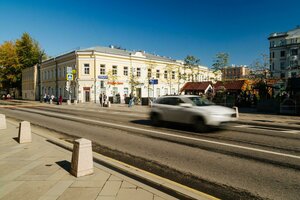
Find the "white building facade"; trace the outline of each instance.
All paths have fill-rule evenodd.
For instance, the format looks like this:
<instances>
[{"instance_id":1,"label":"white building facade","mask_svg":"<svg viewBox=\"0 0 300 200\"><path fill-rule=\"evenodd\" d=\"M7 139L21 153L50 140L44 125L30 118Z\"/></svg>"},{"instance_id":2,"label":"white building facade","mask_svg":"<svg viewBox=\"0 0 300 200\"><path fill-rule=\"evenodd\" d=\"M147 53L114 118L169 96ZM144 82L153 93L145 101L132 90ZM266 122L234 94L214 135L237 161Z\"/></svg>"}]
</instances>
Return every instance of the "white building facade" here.
<instances>
[{"instance_id":1,"label":"white building facade","mask_svg":"<svg viewBox=\"0 0 300 200\"><path fill-rule=\"evenodd\" d=\"M271 76L275 78L287 79L293 77L300 77L300 26L294 29L287 32L276 33L272 33L269 37L270 45L270 68Z\"/></svg>"},{"instance_id":2,"label":"white building facade","mask_svg":"<svg viewBox=\"0 0 300 200\"><path fill-rule=\"evenodd\" d=\"M40 73L41 83L39 87L41 88L40 98L46 94L51 96L52 94L57 97L61 96L65 99L77 100L79 102L99 102L99 94L105 94L112 103L119 99L122 103L131 93L140 99L152 97L156 98L163 95L174 94L178 94L182 86L188 81L208 81L214 80L216 81L221 79L221 75L217 73L212 73L207 67L201 66L191 69L192 68L185 69L182 62L140 51L131 51L112 48L114 47L94 47L85 49L73 51L47 60L41 64ZM185 72L185 78L182 77Z\"/></svg>"}]
</instances>

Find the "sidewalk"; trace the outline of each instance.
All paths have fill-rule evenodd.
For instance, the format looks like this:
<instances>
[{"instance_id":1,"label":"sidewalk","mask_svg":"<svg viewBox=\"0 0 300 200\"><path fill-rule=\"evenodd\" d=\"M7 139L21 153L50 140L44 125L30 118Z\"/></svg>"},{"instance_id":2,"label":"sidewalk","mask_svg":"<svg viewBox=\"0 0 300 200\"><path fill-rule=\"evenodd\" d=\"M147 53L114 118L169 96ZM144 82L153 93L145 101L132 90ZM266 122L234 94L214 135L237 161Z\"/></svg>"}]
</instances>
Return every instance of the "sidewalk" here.
<instances>
[{"instance_id":1,"label":"sidewalk","mask_svg":"<svg viewBox=\"0 0 300 200\"><path fill-rule=\"evenodd\" d=\"M111 200L115 199L120 200L166 200L175 198L169 195L110 169L94 162L94 174L92 175L76 178L69 173L70 169L71 152L49 142L49 140L55 140L44 129L32 127L32 143L20 144L17 142L18 132L18 124L12 121L7 121L7 129L0 130L0 199L30 199L45 200L64 199L77 200L81 199L86 200ZM214 199L211 197L200 192L196 192L190 196L194 195L195 199ZM173 184L174 189L182 190L177 185ZM162 180L160 184L168 184ZM136 173L142 173L135 169ZM108 158L99 158L103 160ZM62 146L68 144L61 144Z\"/></svg>"}]
</instances>

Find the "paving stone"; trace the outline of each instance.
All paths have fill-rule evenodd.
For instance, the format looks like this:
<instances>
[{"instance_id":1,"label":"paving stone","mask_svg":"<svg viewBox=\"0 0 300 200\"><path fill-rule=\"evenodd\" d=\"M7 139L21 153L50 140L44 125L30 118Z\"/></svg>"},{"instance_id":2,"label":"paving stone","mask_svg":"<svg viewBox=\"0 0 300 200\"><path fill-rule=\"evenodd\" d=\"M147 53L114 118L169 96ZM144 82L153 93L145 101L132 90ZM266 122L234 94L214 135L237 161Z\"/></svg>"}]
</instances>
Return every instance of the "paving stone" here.
<instances>
[{"instance_id":1,"label":"paving stone","mask_svg":"<svg viewBox=\"0 0 300 200\"><path fill-rule=\"evenodd\" d=\"M54 181L27 181L25 182L3 197L3 199L7 200L28 199L33 200L37 199L49 190L55 183Z\"/></svg>"},{"instance_id":2,"label":"paving stone","mask_svg":"<svg viewBox=\"0 0 300 200\"><path fill-rule=\"evenodd\" d=\"M132 188L137 189L137 186L134 185L126 181L123 181L121 187L122 188Z\"/></svg>"},{"instance_id":3,"label":"paving stone","mask_svg":"<svg viewBox=\"0 0 300 200\"><path fill-rule=\"evenodd\" d=\"M110 182L111 181L121 181L122 179L116 176L112 175L109 177Z\"/></svg>"},{"instance_id":4,"label":"paving stone","mask_svg":"<svg viewBox=\"0 0 300 200\"><path fill-rule=\"evenodd\" d=\"M55 173L50 176L48 176L47 180L60 180L66 175L70 173L64 170L65 169L61 169L55 172Z\"/></svg>"},{"instance_id":5,"label":"paving stone","mask_svg":"<svg viewBox=\"0 0 300 200\"><path fill-rule=\"evenodd\" d=\"M74 182L72 181L60 181L58 182L49 190L42 196L42 198L55 197L56 199L62 194L63 194L64 191L68 189L67 188Z\"/></svg>"},{"instance_id":6,"label":"paving stone","mask_svg":"<svg viewBox=\"0 0 300 200\"><path fill-rule=\"evenodd\" d=\"M73 187L78 187L93 188L103 188L104 184L105 186L105 181L101 180L103 181L95 181L87 180L89 181L83 180L79 180L81 181L76 181L70 186Z\"/></svg>"},{"instance_id":7,"label":"paving stone","mask_svg":"<svg viewBox=\"0 0 300 200\"><path fill-rule=\"evenodd\" d=\"M4 196L12 191L20 185L24 183L24 181L17 181L5 182L1 181L0 184L1 188L0 186L0 199Z\"/></svg>"},{"instance_id":8,"label":"paving stone","mask_svg":"<svg viewBox=\"0 0 300 200\"><path fill-rule=\"evenodd\" d=\"M114 196L98 196L96 200L114 200L117 198Z\"/></svg>"},{"instance_id":9,"label":"paving stone","mask_svg":"<svg viewBox=\"0 0 300 200\"><path fill-rule=\"evenodd\" d=\"M142 200L140 199L147 200L153 200L154 195L147 191L140 189L135 189L121 188L117 195L116 200Z\"/></svg>"},{"instance_id":10,"label":"paving stone","mask_svg":"<svg viewBox=\"0 0 300 200\"><path fill-rule=\"evenodd\" d=\"M60 200L73 200L77 199L88 200L94 200L96 199L99 192L99 188L69 188L57 199Z\"/></svg>"},{"instance_id":11,"label":"paving stone","mask_svg":"<svg viewBox=\"0 0 300 200\"><path fill-rule=\"evenodd\" d=\"M166 200L158 196L154 196L154 199L152 200Z\"/></svg>"},{"instance_id":12,"label":"paving stone","mask_svg":"<svg viewBox=\"0 0 300 200\"><path fill-rule=\"evenodd\" d=\"M121 186L122 181L107 181L100 193L99 196L116 196L116 195L118 192Z\"/></svg>"}]
</instances>

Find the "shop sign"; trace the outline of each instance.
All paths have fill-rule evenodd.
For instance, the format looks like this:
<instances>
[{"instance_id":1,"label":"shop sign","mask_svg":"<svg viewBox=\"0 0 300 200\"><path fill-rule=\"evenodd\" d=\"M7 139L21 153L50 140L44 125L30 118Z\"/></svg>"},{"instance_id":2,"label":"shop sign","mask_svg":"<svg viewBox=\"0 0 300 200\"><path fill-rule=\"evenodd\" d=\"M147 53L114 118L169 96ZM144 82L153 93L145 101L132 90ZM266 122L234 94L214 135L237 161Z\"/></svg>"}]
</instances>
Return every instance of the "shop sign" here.
<instances>
[{"instance_id":1,"label":"shop sign","mask_svg":"<svg viewBox=\"0 0 300 200\"><path fill-rule=\"evenodd\" d=\"M108 79L108 76L106 75L98 75L98 79Z\"/></svg>"}]
</instances>

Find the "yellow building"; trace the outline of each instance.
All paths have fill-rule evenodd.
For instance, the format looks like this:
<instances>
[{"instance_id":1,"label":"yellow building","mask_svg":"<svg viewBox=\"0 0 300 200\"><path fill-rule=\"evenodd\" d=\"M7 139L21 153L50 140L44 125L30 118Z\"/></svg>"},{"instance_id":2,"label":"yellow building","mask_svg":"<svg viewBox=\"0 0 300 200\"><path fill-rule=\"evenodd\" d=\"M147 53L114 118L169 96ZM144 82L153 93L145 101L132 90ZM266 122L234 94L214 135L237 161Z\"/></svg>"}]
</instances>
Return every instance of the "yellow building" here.
<instances>
[{"instance_id":1,"label":"yellow building","mask_svg":"<svg viewBox=\"0 0 300 200\"><path fill-rule=\"evenodd\" d=\"M41 81L41 96L48 95L58 97L61 95L64 99L71 99L80 102L99 102L99 95L104 94L108 96L110 101L115 102L120 97L121 102L132 93L137 97L141 99L143 98L156 97L169 94L178 94L184 83L192 79L195 81L207 81L216 78L214 74L209 71L207 67L200 66L192 69L183 67L183 62L174 60L169 58L151 54L141 51L130 51L116 48L112 47L95 47L73 51L47 60L42 62L40 71ZM185 73L185 78L181 75Z\"/></svg>"},{"instance_id":2,"label":"yellow building","mask_svg":"<svg viewBox=\"0 0 300 200\"><path fill-rule=\"evenodd\" d=\"M35 100L39 100L38 91L37 78L37 74L38 70L37 69L37 65L34 66L23 70L22 71L22 99Z\"/></svg>"}]
</instances>

